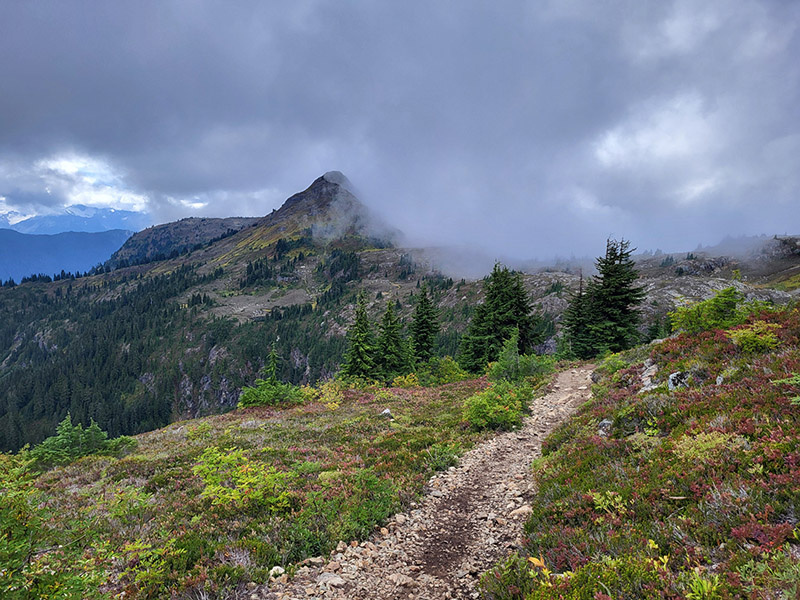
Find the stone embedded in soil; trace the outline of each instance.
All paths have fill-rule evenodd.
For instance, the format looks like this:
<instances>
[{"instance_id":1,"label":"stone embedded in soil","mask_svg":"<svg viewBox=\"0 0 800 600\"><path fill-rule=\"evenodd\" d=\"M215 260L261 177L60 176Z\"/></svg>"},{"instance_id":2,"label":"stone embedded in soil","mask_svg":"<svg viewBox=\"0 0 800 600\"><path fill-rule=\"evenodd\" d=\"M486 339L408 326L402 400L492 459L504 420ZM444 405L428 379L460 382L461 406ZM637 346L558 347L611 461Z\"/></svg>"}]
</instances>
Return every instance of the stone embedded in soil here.
<instances>
[{"instance_id":1,"label":"stone embedded in soil","mask_svg":"<svg viewBox=\"0 0 800 600\"><path fill-rule=\"evenodd\" d=\"M326 585L330 587L342 587L347 583L341 577L332 573L328 572L324 572L317 577L316 581L318 585Z\"/></svg>"},{"instance_id":2,"label":"stone embedded in soil","mask_svg":"<svg viewBox=\"0 0 800 600\"><path fill-rule=\"evenodd\" d=\"M528 505L524 505L512 511L509 516L512 517L523 517L532 514L532 508Z\"/></svg>"},{"instance_id":3,"label":"stone embedded in soil","mask_svg":"<svg viewBox=\"0 0 800 600\"><path fill-rule=\"evenodd\" d=\"M394 573L387 578L393 583L398 586L408 586L413 585L414 581L413 579L401 573Z\"/></svg>"},{"instance_id":4,"label":"stone embedded in soil","mask_svg":"<svg viewBox=\"0 0 800 600\"><path fill-rule=\"evenodd\" d=\"M274 566L269 572L269 576L275 578L279 577L285 573L285 569L280 566Z\"/></svg>"}]
</instances>

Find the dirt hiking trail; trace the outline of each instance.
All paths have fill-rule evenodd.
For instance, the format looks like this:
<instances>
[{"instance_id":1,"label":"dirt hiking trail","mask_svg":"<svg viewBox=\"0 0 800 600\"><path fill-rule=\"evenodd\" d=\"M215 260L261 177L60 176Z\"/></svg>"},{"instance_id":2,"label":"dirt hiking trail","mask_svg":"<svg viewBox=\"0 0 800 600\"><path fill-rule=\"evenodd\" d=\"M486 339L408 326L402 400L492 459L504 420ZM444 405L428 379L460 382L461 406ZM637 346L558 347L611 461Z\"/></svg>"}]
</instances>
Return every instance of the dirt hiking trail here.
<instances>
[{"instance_id":1,"label":"dirt hiking trail","mask_svg":"<svg viewBox=\"0 0 800 600\"><path fill-rule=\"evenodd\" d=\"M478 598L477 584L479 575L519 546L525 520L531 511L529 503L534 493L530 462L541 454L541 442L551 430L590 398L592 364L560 372L547 394L531 401L531 413L521 429L502 434L476 447L461 458L459 465L435 476L428 483L422 501L413 505L408 512L395 515L387 525L365 542L339 545L329 558L318 557L306 560L291 581L285 575L277 578L268 588L252 586L243 597L252 600L331 600L335 599L384 600L425 600Z\"/></svg>"}]
</instances>

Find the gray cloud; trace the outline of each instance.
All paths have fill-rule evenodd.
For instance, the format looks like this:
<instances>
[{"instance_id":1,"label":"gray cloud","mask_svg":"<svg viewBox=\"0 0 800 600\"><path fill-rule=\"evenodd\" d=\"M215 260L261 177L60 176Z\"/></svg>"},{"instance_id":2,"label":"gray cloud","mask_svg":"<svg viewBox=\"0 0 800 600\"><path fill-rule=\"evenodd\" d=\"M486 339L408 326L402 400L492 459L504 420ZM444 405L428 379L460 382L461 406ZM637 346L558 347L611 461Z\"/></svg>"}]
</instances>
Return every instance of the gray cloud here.
<instances>
[{"instance_id":1,"label":"gray cloud","mask_svg":"<svg viewBox=\"0 0 800 600\"><path fill-rule=\"evenodd\" d=\"M130 206L143 197L158 221L190 215L264 214L325 171L340 169L360 188L364 201L418 244L468 244L497 256L526 257L598 253L607 235L626 236L641 248L685 249L718 241L724 234L781 233L800 220L800 65L800 4L775 0L688 0L598 3L591 0L553 0L549 2L415 2L397 3L297 1L292 3L159 1L120 4L68 1L0 4L0 152L0 178L0 197L30 206L120 195ZM106 182L80 173L46 172L41 165L62 156L77 156L106 171Z\"/></svg>"}]
</instances>

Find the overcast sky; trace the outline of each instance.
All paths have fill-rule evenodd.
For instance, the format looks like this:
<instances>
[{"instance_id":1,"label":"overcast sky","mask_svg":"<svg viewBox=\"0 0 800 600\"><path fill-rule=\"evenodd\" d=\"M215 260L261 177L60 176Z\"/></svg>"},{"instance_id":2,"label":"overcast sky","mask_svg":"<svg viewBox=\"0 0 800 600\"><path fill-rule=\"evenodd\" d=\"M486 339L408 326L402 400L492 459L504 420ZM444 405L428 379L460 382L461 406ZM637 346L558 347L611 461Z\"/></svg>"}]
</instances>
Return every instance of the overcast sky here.
<instances>
[{"instance_id":1,"label":"overcast sky","mask_svg":"<svg viewBox=\"0 0 800 600\"><path fill-rule=\"evenodd\" d=\"M148 211L158 223L186 216L264 215L326 171L342 170L359 190L363 201L419 244L475 244L494 254L524 258L599 254L607 236L626 237L641 249L685 250L716 242L726 234L800 233L800 2L785 0L682 0L422 1L115 1L1 2L0 8L0 213L38 214L76 203Z\"/></svg>"}]
</instances>

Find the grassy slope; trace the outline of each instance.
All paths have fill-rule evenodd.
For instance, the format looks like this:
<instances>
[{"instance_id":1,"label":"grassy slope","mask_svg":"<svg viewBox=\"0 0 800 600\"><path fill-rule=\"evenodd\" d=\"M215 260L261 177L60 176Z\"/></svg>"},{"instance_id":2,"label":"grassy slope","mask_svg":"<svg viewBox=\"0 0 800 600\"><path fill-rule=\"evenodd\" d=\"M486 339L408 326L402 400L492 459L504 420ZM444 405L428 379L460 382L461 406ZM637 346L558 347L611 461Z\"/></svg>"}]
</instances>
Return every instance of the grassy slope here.
<instances>
[{"instance_id":1,"label":"grassy slope","mask_svg":"<svg viewBox=\"0 0 800 600\"><path fill-rule=\"evenodd\" d=\"M30 515L0 512L4 526L29 527L32 533L28 585L35 587L36 572L66 570L100 583L100 591L115 594L124 591L137 598L184 597L266 580L272 565L289 565L309 556L327 553L340 540L363 538L388 516L418 496L434 469L449 466L456 455L480 438L463 424L462 401L487 384L482 378L432 388L340 390L327 386L320 400L285 409L253 408L198 420L180 422L140 436L137 451L121 459L91 456L41 475L23 491L30 495L23 505ZM42 595L23 594L9 598L81 597L81 593L59 595L50 589ZM7 475L13 456L0 454L0 475ZM380 414L387 407L394 416L393 422ZM0 484L18 494L22 486Z\"/></svg>"},{"instance_id":2,"label":"grassy slope","mask_svg":"<svg viewBox=\"0 0 800 600\"><path fill-rule=\"evenodd\" d=\"M484 579L488 598L553 598L597 600L655 598L796 598L800 592L800 514L800 385L775 383L800 372L800 311L795 309L759 317L776 325L777 347L769 351L745 352L722 330L681 336L608 359L600 369L606 374L594 388L594 399L569 423L551 435L534 469L540 486L527 527L524 554L489 572ZM641 393L645 357L657 364L656 389ZM688 388L669 391L666 377L677 370L691 374ZM599 423L608 418L612 423L608 437L599 435Z\"/></svg>"}]
</instances>

